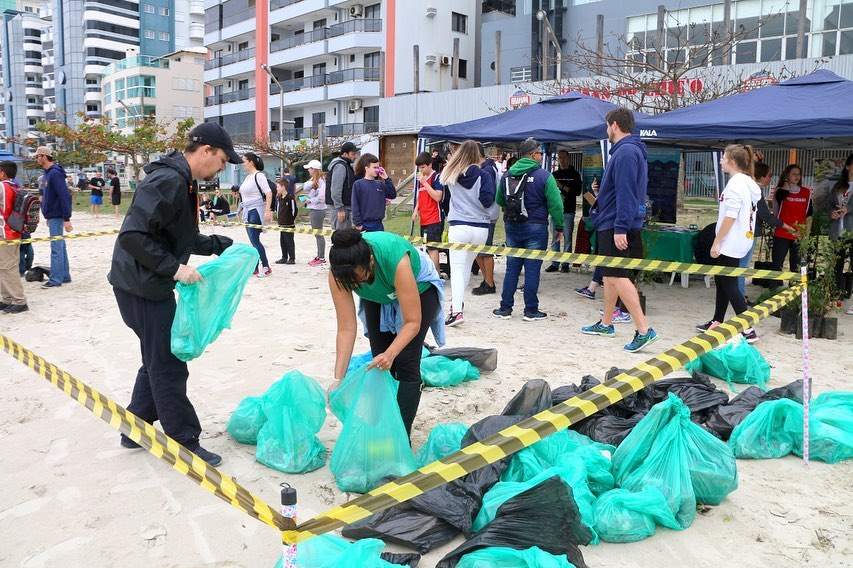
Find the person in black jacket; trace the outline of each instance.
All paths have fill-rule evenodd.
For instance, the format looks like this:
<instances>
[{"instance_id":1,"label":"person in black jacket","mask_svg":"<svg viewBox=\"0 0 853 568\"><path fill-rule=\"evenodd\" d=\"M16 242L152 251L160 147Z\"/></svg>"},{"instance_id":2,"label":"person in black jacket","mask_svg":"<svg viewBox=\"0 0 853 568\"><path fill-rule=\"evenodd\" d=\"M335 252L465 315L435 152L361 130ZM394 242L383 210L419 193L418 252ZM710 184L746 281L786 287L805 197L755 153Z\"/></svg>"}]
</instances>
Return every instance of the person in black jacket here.
<instances>
[{"instance_id":1,"label":"person in black jacket","mask_svg":"<svg viewBox=\"0 0 853 568\"><path fill-rule=\"evenodd\" d=\"M113 288L122 319L140 339L142 358L128 410L146 422L160 421L163 431L212 466L222 463L220 456L201 447L199 443L201 428L197 414L187 396L188 366L171 353L170 334L176 308L174 292L175 281L191 284L203 281L200 273L186 263L191 254L220 255L233 241L225 236L199 234L198 193L194 179L210 180L223 170L227 161L238 165L241 161L234 151L230 136L221 126L210 122L200 124L190 132L189 141L183 152L174 151L145 167L146 177L138 186L117 238L108 279ZM121 445L126 448L140 448L134 440L122 434Z\"/></svg>"}]
</instances>

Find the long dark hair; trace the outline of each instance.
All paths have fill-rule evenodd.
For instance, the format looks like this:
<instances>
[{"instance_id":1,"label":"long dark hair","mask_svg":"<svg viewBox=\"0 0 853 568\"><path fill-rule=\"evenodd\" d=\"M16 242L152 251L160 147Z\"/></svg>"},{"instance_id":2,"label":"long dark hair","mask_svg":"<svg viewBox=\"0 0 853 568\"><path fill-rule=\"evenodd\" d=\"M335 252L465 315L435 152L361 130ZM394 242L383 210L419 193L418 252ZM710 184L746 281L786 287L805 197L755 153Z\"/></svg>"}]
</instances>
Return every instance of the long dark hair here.
<instances>
[{"instance_id":1,"label":"long dark hair","mask_svg":"<svg viewBox=\"0 0 853 568\"><path fill-rule=\"evenodd\" d=\"M367 166L374 163L379 163L379 159L374 155L369 153L365 153L360 156L356 162L354 168L354 172L356 176L360 178L364 178L365 171Z\"/></svg>"},{"instance_id":2,"label":"long dark hair","mask_svg":"<svg viewBox=\"0 0 853 568\"><path fill-rule=\"evenodd\" d=\"M244 156L248 161L252 163L256 170L260 171L264 171L264 164L263 160L259 156L252 152L244 153Z\"/></svg>"},{"instance_id":3,"label":"long dark hair","mask_svg":"<svg viewBox=\"0 0 853 568\"><path fill-rule=\"evenodd\" d=\"M785 183L788 181L787 178L791 171L795 169L799 170L802 174L802 169L799 165L795 164L790 164L781 172L780 177L776 187L783 188ZM802 185L802 175L801 176L800 184Z\"/></svg>"},{"instance_id":4,"label":"long dark hair","mask_svg":"<svg viewBox=\"0 0 853 568\"><path fill-rule=\"evenodd\" d=\"M833 190L837 192L842 193L848 189L849 185L850 177L848 168L853 161L853 154L849 154L847 158L843 169L841 173L841 177L835 185Z\"/></svg>"},{"instance_id":5,"label":"long dark hair","mask_svg":"<svg viewBox=\"0 0 853 568\"><path fill-rule=\"evenodd\" d=\"M365 282L356 274L357 269L369 273L373 251L369 243L365 240L359 230L351 228L335 230L331 238L332 245L329 251L329 264L332 275L338 285L348 291L353 291ZM372 281L372 275L368 273L368 282Z\"/></svg>"}]
</instances>

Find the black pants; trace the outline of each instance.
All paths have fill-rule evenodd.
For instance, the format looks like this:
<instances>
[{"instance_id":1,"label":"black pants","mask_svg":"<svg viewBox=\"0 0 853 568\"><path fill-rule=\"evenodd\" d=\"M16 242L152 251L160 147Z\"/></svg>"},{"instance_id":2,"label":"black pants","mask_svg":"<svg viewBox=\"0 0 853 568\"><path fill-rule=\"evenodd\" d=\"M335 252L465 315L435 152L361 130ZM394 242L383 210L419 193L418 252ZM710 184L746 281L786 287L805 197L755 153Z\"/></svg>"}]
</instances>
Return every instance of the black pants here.
<instances>
[{"instance_id":1,"label":"black pants","mask_svg":"<svg viewBox=\"0 0 853 568\"><path fill-rule=\"evenodd\" d=\"M720 322L725 321L726 311L730 303L736 315L747 310L747 305L743 295L739 289L737 277L729 276L719 276L715 276L716 292L716 302L713 320ZM733 267L738 267L740 260L735 258L729 257L721 254L716 260L715 264L720 266Z\"/></svg>"},{"instance_id":2,"label":"black pants","mask_svg":"<svg viewBox=\"0 0 853 568\"><path fill-rule=\"evenodd\" d=\"M775 272L783 270L783 264L786 256L789 256L789 271L800 273L799 241L786 239L774 236L772 247L772 268Z\"/></svg>"},{"instance_id":3,"label":"black pants","mask_svg":"<svg viewBox=\"0 0 853 568\"><path fill-rule=\"evenodd\" d=\"M399 383L397 400L403 422L409 435L419 405L422 383L420 369L422 347L427 332L439 309L439 300L436 288L432 286L420 294L421 306L421 326L417 334L396 357L390 369L391 374ZM362 299L366 319L369 343L374 357L386 351L397 336L393 333L380 331L380 322L381 304Z\"/></svg>"},{"instance_id":4,"label":"black pants","mask_svg":"<svg viewBox=\"0 0 853 568\"><path fill-rule=\"evenodd\" d=\"M844 242L842 250L839 251L838 259L836 263L835 270L836 284L839 296L839 298L844 298L845 296L846 283L844 273L845 264L849 258L851 270L853 270L853 239L849 239Z\"/></svg>"},{"instance_id":5,"label":"black pants","mask_svg":"<svg viewBox=\"0 0 853 568\"><path fill-rule=\"evenodd\" d=\"M187 395L188 366L172 354L170 346L171 329L176 309L176 303L174 297L161 301L153 301L114 288L114 290L121 316L126 325L132 329L140 341L142 364L138 371L130 403L126 408L143 420L152 424L158 419L165 433L189 449L194 450L198 448L201 428L197 414Z\"/></svg>"},{"instance_id":6,"label":"black pants","mask_svg":"<svg viewBox=\"0 0 853 568\"><path fill-rule=\"evenodd\" d=\"M282 252L282 258L286 261L295 261L295 246L294 233L288 232L280 232L280 244Z\"/></svg>"}]
</instances>

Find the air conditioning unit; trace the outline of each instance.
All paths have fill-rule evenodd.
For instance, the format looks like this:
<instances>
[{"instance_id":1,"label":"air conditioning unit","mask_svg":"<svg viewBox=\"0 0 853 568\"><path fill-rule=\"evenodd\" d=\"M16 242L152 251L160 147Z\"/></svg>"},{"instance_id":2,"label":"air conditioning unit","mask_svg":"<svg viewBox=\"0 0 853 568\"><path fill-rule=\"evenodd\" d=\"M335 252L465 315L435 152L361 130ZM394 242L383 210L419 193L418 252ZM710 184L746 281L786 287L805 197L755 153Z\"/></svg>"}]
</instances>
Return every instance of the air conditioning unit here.
<instances>
[{"instance_id":1,"label":"air conditioning unit","mask_svg":"<svg viewBox=\"0 0 853 568\"><path fill-rule=\"evenodd\" d=\"M356 4L350 7L350 16L353 18L359 18L363 16L364 6L360 4Z\"/></svg>"},{"instance_id":2,"label":"air conditioning unit","mask_svg":"<svg viewBox=\"0 0 853 568\"><path fill-rule=\"evenodd\" d=\"M436 17L438 12L437 8L433 7L426 7L426 17L431 18L432 18Z\"/></svg>"},{"instance_id":3,"label":"air conditioning unit","mask_svg":"<svg viewBox=\"0 0 853 568\"><path fill-rule=\"evenodd\" d=\"M425 57L425 64L428 65L434 65L437 63L438 57L437 55L433 54L427 54Z\"/></svg>"},{"instance_id":4,"label":"air conditioning unit","mask_svg":"<svg viewBox=\"0 0 853 568\"><path fill-rule=\"evenodd\" d=\"M348 106L348 112L352 113L356 112L362 109L363 104L363 100L359 99L354 99L349 101Z\"/></svg>"},{"instance_id":5,"label":"air conditioning unit","mask_svg":"<svg viewBox=\"0 0 853 568\"><path fill-rule=\"evenodd\" d=\"M443 66L450 66L452 58L450 56L446 55L441 55L440 58L440 65Z\"/></svg>"}]
</instances>

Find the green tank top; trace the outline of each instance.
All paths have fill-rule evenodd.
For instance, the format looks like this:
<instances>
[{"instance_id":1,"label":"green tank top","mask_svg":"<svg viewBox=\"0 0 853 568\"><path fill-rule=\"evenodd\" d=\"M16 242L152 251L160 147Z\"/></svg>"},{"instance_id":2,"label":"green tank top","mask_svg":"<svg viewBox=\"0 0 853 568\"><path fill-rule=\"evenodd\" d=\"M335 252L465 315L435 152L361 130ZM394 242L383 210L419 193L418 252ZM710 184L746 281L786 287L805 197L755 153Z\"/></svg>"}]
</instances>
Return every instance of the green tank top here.
<instances>
[{"instance_id":1,"label":"green tank top","mask_svg":"<svg viewBox=\"0 0 853 568\"><path fill-rule=\"evenodd\" d=\"M421 259L419 254L412 244L401 237L392 233L382 232L369 232L363 234L363 238L369 243L373 251L375 276L372 284L363 284L354 291L360 298L382 304L389 304L397 301L397 297L394 284L394 279L397 267L404 255L408 254L414 276L417 277L421 270ZM418 292L422 293L429 288L431 284L427 282L418 282Z\"/></svg>"}]
</instances>

